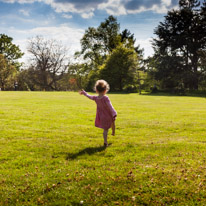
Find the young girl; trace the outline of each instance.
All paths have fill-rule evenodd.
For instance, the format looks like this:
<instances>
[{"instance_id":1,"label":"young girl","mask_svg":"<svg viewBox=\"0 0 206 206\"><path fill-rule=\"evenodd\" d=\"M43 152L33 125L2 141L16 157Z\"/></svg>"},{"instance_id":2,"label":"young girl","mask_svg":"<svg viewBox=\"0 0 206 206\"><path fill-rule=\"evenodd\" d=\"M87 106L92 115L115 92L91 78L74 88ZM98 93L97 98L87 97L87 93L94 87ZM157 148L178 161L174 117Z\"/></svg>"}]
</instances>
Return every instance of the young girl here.
<instances>
[{"instance_id":1,"label":"young girl","mask_svg":"<svg viewBox=\"0 0 206 206\"><path fill-rule=\"evenodd\" d=\"M109 91L109 84L104 80L98 80L95 85L95 90L98 94L98 96L92 96L88 94L83 90L79 92L82 96L82 94L89 98L90 99L95 101L97 105L96 117L95 122L95 126L100 128L104 129L103 135L104 141L104 146L108 146L107 140L107 136L109 128L112 127L112 135L115 135L115 121L117 114L110 101L108 96L104 95Z\"/></svg>"}]
</instances>

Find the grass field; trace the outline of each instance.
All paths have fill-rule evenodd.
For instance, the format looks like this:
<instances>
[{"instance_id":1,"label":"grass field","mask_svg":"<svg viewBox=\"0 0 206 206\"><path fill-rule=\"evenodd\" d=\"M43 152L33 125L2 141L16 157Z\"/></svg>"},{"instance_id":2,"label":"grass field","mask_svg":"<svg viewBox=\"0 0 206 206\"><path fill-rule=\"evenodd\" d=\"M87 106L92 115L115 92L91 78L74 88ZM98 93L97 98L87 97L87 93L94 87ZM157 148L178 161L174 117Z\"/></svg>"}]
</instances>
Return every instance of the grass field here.
<instances>
[{"instance_id":1,"label":"grass field","mask_svg":"<svg viewBox=\"0 0 206 206\"><path fill-rule=\"evenodd\" d=\"M118 114L116 125L117 129L115 138L109 133L109 146L106 150L103 146L102 130L94 127L94 121L96 109L95 103L78 93L66 92L0 92L0 205L16 205L20 206L27 205L58 205L62 206L73 205L159 205L206 205L206 97L191 97L157 96L130 94L108 94Z\"/></svg>"}]
</instances>

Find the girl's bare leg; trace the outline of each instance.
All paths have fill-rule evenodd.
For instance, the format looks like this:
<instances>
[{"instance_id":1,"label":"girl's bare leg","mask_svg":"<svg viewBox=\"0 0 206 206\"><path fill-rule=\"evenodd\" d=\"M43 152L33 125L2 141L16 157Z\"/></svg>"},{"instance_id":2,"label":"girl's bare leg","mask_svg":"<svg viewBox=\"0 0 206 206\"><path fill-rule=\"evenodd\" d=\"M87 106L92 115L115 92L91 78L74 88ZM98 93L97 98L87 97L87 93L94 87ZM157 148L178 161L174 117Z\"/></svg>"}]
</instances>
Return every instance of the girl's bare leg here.
<instances>
[{"instance_id":1,"label":"girl's bare leg","mask_svg":"<svg viewBox=\"0 0 206 206\"><path fill-rule=\"evenodd\" d=\"M112 130L112 135L115 136L115 121L113 121L111 126Z\"/></svg>"},{"instance_id":2,"label":"girl's bare leg","mask_svg":"<svg viewBox=\"0 0 206 206\"><path fill-rule=\"evenodd\" d=\"M107 146L108 146L107 140L108 130L104 129L103 135L104 141L104 145Z\"/></svg>"}]
</instances>

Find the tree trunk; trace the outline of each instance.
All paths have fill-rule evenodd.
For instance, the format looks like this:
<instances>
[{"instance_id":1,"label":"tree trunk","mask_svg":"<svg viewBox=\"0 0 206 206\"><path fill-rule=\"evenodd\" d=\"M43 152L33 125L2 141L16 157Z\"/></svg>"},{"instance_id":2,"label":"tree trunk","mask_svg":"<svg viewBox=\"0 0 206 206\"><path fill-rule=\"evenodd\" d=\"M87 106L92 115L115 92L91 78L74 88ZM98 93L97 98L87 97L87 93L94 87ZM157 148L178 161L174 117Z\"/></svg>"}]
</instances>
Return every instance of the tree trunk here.
<instances>
[{"instance_id":1,"label":"tree trunk","mask_svg":"<svg viewBox=\"0 0 206 206\"><path fill-rule=\"evenodd\" d=\"M196 90L198 90L198 86L199 82L197 70L195 70L194 73L193 85L193 89Z\"/></svg>"},{"instance_id":2,"label":"tree trunk","mask_svg":"<svg viewBox=\"0 0 206 206\"><path fill-rule=\"evenodd\" d=\"M1 82L1 90L4 91L5 89L5 85L3 79Z\"/></svg>"},{"instance_id":3,"label":"tree trunk","mask_svg":"<svg viewBox=\"0 0 206 206\"><path fill-rule=\"evenodd\" d=\"M193 84L193 88L194 90L198 90L198 86L199 82L198 73L197 66L198 68L198 59L197 55L194 55L193 60L193 67L194 75Z\"/></svg>"},{"instance_id":4,"label":"tree trunk","mask_svg":"<svg viewBox=\"0 0 206 206\"><path fill-rule=\"evenodd\" d=\"M122 78L120 78L119 87L120 91L122 91Z\"/></svg>"}]
</instances>

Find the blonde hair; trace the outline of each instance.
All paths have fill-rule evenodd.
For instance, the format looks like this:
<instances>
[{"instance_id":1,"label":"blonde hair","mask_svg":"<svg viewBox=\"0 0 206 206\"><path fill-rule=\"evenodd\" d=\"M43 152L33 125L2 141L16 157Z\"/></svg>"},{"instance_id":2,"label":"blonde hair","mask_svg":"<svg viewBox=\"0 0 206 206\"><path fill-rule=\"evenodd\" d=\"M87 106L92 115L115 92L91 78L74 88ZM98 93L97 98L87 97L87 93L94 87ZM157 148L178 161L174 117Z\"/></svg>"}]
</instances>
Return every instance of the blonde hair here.
<instances>
[{"instance_id":1,"label":"blonde hair","mask_svg":"<svg viewBox=\"0 0 206 206\"><path fill-rule=\"evenodd\" d=\"M94 90L100 93L102 92L106 92L104 91L108 92L110 88L108 83L104 80L100 80L96 81L94 88Z\"/></svg>"}]
</instances>

